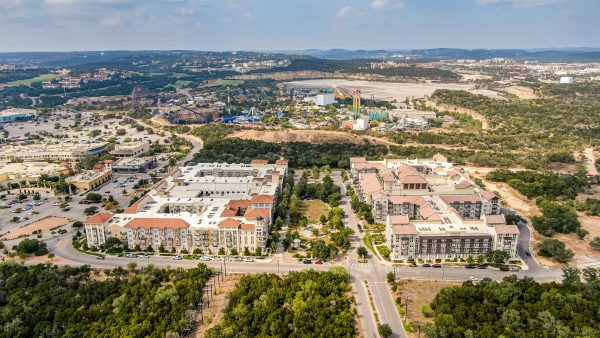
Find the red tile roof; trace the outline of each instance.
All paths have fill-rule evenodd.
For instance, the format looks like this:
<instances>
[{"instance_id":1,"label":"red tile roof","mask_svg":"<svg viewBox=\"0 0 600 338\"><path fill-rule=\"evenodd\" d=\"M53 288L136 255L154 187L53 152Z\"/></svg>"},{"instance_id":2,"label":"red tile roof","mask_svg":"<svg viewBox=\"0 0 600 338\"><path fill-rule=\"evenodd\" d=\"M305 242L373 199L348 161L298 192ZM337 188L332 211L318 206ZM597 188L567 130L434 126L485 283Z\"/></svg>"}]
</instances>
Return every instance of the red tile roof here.
<instances>
[{"instance_id":1,"label":"red tile roof","mask_svg":"<svg viewBox=\"0 0 600 338\"><path fill-rule=\"evenodd\" d=\"M379 181L376 174L370 173L363 173L365 174L361 174L359 183L361 187L363 192L366 194L371 194L379 190L383 189L380 182Z\"/></svg>"},{"instance_id":2,"label":"red tile roof","mask_svg":"<svg viewBox=\"0 0 600 338\"><path fill-rule=\"evenodd\" d=\"M243 223L240 225L240 229L242 230L246 230L246 231L250 230L254 231L256 227L252 224L249 224Z\"/></svg>"},{"instance_id":3,"label":"red tile roof","mask_svg":"<svg viewBox=\"0 0 600 338\"><path fill-rule=\"evenodd\" d=\"M506 220L504 216L505 215L485 215L485 218L486 224L506 224Z\"/></svg>"},{"instance_id":4,"label":"red tile roof","mask_svg":"<svg viewBox=\"0 0 600 338\"><path fill-rule=\"evenodd\" d=\"M409 223L409 217L405 215L395 215L393 216L389 216L390 224L393 225L404 225Z\"/></svg>"},{"instance_id":5,"label":"red tile roof","mask_svg":"<svg viewBox=\"0 0 600 338\"><path fill-rule=\"evenodd\" d=\"M228 218L219 222L218 225L220 227L238 227L241 225L241 221L232 218Z\"/></svg>"},{"instance_id":6,"label":"red tile roof","mask_svg":"<svg viewBox=\"0 0 600 338\"><path fill-rule=\"evenodd\" d=\"M149 229L153 228L164 229L184 229L190 226L187 222L181 219L177 218L134 218L126 224L125 227L130 228L140 228Z\"/></svg>"},{"instance_id":7,"label":"red tile roof","mask_svg":"<svg viewBox=\"0 0 600 338\"><path fill-rule=\"evenodd\" d=\"M366 162L366 158L364 157L350 157L350 160L349 158L350 163L359 163Z\"/></svg>"},{"instance_id":8,"label":"red tile roof","mask_svg":"<svg viewBox=\"0 0 600 338\"><path fill-rule=\"evenodd\" d=\"M251 199L252 203L266 203L273 204L275 200L275 196L273 195L253 195Z\"/></svg>"},{"instance_id":9,"label":"red tile roof","mask_svg":"<svg viewBox=\"0 0 600 338\"><path fill-rule=\"evenodd\" d=\"M255 159L251 161L251 164L268 164L268 161L267 160L259 159Z\"/></svg>"},{"instance_id":10,"label":"red tile roof","mask_svg":"<svg viewBox=\"0 0 600 338\"><path fill-rule=\"evenodd\" d=\"M96 213L96 214L88 218L83 222L86 224L95 224L93 225L103 224L114 216L113 215L112 213Z\"/></svg>"},{"instance_id":11,"label":"red tile roof","mask_svg":"<svg viewBox=\"0 0 600 338\"><path fill-rule=\"evenodd\" d=\"M137 210L138 207L147 196L144 196L139 199L133 204L126 209L123 213L124 214L134 214L138 211Z\"/></svg>"},{"instance_id":12,"label":"red tile roof","mask_svg":"<svg viewBox=\"0 0 600 338\"><path fill-rule=\"evenodd\" d=\"M270 216L270 212L268 208L248 208L245 213L243 217L250 219L255 219L259 217L265 218L269 218Z\"/></svg>"},{"instance_id":13,"label":"red tile roof","mask_svg":"<svg viewBox=\"0 0 600 338\"><path fill-rule=\"evenodd\" d=\"M464 180L455 185L455 188L459 189L463 189L471 187L473 187L473 184L466 180Z\"/></svg>"},{"instance_id":14,"label":"red tile roof","mask_svg":"<svg viewBox=\"0 0 600 338\"><path fill-rule=\"evenodd\" d=\"M275 161L275 164L280 165L288 165L289 161L290 160L284 159L280 159Z\"/></svg>"},{"instance_id":15,"label":"red tile roof","mask_svg":"<svg viewBox=\"0 0 600 338\"><path fill-rule=\"evenodd\" d=\"M481 193L481 195L484 199L489 200L494 199L492 198L497 198L497 195L495 193L486 190Z\"/></svg>"},{"instance_id":16,"label":"red tile roof","mask_svg":"<svg viewBox=\"0 0 600 338\"><path fill-rule=\"evenodd\" d=\"M398 225L393 227L393 233L397 235L416 235L417 233L416 226L412 225Z\"/></svg>"},{"instance_id":17,"label":"red tile roof","mask_svg":"<svg viewBox=\"0 0 600 338\"><path fill-rule=\"evenodd\" d=\"M518 227L515 225L496 225L494 227L496 234L518 234L520 233Z\"/></svg>"},{"instance_id":18,"label":"red tile roof","mask_svg":"<svg viewBox=\"0 0 600 338\"><path fill-rule=\"evenodd\" d=\"M428 184L428 182L425 178L418 174L407 174L400 178L400 183L407 184Z\"/></svg>"}]
</instances>

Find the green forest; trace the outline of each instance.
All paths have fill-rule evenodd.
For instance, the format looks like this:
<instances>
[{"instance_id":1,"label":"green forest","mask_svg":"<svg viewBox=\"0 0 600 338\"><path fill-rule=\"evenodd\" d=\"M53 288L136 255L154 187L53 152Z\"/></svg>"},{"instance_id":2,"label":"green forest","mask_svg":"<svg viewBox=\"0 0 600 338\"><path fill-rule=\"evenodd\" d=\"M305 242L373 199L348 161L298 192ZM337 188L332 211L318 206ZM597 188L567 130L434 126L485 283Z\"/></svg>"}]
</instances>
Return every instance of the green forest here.
<instances>
[{"instance_id":1,"label":"green forest","mask_svg":"<svg viewBox=\"0 0 600 338\"><path fill-rule=\"evenodd\" d=\"M96 274L86 266L77 268L42 265L27 267L14 263L1 263L0 268L0 326L0 337L165 337L168 333L179 334L192 325L192 311L202 299L202 290L212 273L205 265L201 264L192 269L158 269L151 267L138 272L131 266L130 271L119 268L105 272L109 276L104 280L94 278Z\"/></svg>"},{"instance_id":2,"label":"green forest","mask_svg":"<svg viewBox=\"0 0 600 338\"><path fill-rule=\"evenodd\" d=\"M515 99L499 100L463 91L438 90L432 95L432 99L438 102L466 108L476 111L484 115L488 120L492 129L475 133L464 133L460 134L462 141L458 140L456 135L441 134L435 137L442 138L452 138L450 144L457 142L478 149L493 149L524 152L539 152L543 154L559 151L571 151L579 148L585 144L599 145L597 137L600 133L600 100L597 94L599 85L591 84L567 90L558 90L556 86L546 85L539 89L542 93L551 94L538 99L526 100Z\"/></svg>"},{"instance_id":3,"label":"green forest","mask_svg":"<svg viewBox=\"0 0 600 338\"><path fill-rule=\"evenodd\" d=\"M253 140L245 140L237 138L227 138L205 142L203 149L194 156L194 161L199 162L249 163L252 159L265 159L271 162L281 158L288 159L290 167L301 167L328 166L334 168L349 168L349 157L354 156L363 156L381 158L389 151L384 145L344 143L313 144L304 142L271 143Z\"/></svg>"},{"instance_id":4,"label":"green forest","mask_svg":"<svg viewBox=\"0 0 600 338\"><path fill-rule=\"evenodd\" d=\"M427 336L432 338L463 337L507 337L572 337L591 338L600 336L600 277L597 270L589 268L582 271L567 267L564 271L564 279L562 283L539 283L528 277L520 279L515 276L506 277L502 282L486 282L478 283L466 282L461 286L448 287L441 290L430 306L435 311L435 324L424 329Z\"/></svg>"},{"instance_id":5,"label":"green forest","mask_svg":"<svg viewBox=\"0 0 600 338\"><path fill-rule=\"evenodd\" d=\"M261 337L356 337L355 320L355 312L348 297L350 290L347 271L340 269L332 269L326 272L318 272L314 270L307 270L300 272L291 272L284 279L274 274L261 274L242 277L236 288L229 294L229 301L224 311L224 316L221 322L207 333L207 338Z\"/></svg>"}]
</instances>

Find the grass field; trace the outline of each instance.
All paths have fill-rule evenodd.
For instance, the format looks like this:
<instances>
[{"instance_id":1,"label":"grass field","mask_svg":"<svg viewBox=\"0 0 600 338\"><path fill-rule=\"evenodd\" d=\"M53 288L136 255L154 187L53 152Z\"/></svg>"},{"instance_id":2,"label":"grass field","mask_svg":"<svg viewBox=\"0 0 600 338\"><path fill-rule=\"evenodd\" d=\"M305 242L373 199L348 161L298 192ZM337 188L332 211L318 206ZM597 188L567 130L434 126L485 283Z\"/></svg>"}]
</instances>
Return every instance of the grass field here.
<instances>
[{"instance_id":1,"label":"grass field","mask_svg":"<svg viewBox=\"0 0 600 338\"><path fill-rule=\"evenodd\" d=\"M192 82L190 81L183 81L179 80L174 83L169 84L168 86L172 87L178 90L186 87Z\"/></svg>"},{"instance_id":2,"label":"grass field","mask_svg":"<svg viewBox=\"0 0 600 338\"><path fill-rule=\"evenodd\" d=\"M329 207L323 202L319 200L302 200L300 206L300 210L303 216L306 216L310 223L316 223L320 221L321 214L326 216L329 212Z\"/></svg>"},{"instance_id":3,"label":"grass field","mask_svg":"<svg viewBox=\"0 0 600 338\"><path fill-rule=\"evenodd\" d=\"M7 83L8 86L12 86L29 85L33 83L41 82L45 81L49 81L59 77L62 77L64 75L49 73L51 74L44 74L33 78L14 81Z\"/></svg>"}]
</instances>

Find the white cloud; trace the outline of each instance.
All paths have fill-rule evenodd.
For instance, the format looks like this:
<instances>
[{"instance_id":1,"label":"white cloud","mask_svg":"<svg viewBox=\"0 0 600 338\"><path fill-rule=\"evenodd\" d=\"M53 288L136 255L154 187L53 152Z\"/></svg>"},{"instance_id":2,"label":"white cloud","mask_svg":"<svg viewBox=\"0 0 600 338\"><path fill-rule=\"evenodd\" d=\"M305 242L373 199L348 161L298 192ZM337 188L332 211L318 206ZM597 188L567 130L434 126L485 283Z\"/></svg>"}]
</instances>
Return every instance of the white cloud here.
<instances>
[{"instance_id":1,"label":"white cloud","mask_svg":"<svg viewBox=\"0 0 600 338\"><path fill-rule=\"evenodd\" d=\"M189 16L194 14L195 12L196 11L192 8L186 7L177 7L174 12L178 15L181 16Z\"/></svg>"},{"instance_id":2,"label":"white cloud","mask_svg":"<svg viewBox=\"0 0 600 338\"><path fill-rule=\"evenodd\" d=\"M529 8L541 6L550 4L558 2L563 0L479 0L479 3L483 5L509 4L513 5L513 7L518 8Z\"/></svg>"},{"instance_id":3,"label":"white cloud","mask_svg":"<svg viewBox=\"0 0 600 338\"><path fill-rule=\"evenodd\" d=\"M341 19L346 18L357 17L362 15L362 13L357 10L353 7L347 6L338 11L335 17Z\"/></svg>"},{"instance_id":4,"label":"white cloud","mask_svg":"<svg viewBox=\"0 0 600 338\"><path fill-rule=\"evenodd\" d=\"M45 0L44 3L48 5L71 5L75 4L79 2L79 0Z\"/></svg>"},{"instance_id":5,"label":"white cloud","mask_svg":"<svg viewBox=\"0 0 600 338\"><path fill-rule=\"evenodd\" d=\"M109 16L104 18L100 21L100 26L107 27L117 27L122 25L122 21L120 15L116 14L113 14Z\"/></svg>"},{"instance_id":6,"label":"white cloud","mask_svg":"<svg viewBox=\"0 0 600 338\"><path fill-rule=\"evenodd\" d=\"M374 9L378 10L382 10L390 8L398 9L402 9L404 6L404 0L399 0L401 1L395 0L373 0L371 5Z\"/></svg>"}]
</instances>

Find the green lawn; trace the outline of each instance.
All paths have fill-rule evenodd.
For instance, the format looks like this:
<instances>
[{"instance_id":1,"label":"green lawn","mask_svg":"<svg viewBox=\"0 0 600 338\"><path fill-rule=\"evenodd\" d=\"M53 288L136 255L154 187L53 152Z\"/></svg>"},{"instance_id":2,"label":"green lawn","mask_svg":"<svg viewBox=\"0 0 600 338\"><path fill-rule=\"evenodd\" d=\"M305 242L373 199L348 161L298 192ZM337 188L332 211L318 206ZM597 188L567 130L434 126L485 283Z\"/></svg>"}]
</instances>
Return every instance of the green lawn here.
<instances>
[{"instance_id":1,"label":"green lawn","mask_svg":"<svg viewBox=\"0 0 600 338\"><path fill-rule=\"evenodd\" d=\"M178 90L186 87L192 82L190 81L183 81L179 80L174 83L169 84L167 87L172 87Z\"/></svg>"},{"instance_id":2,"label":"green lawn","mask_svg":"<svg viewBox=\"0 0 600 338\"><path fill-rule=\"evenodd\" d=\"M315 223L320 222L321 215L325 215L325 216L329 213L329 209L327 205L323 202L319 200L302 200L300 204L300 213L301 211L304 217L305 215L310 223Z\"/></svg>"},{"instance_id":3,"label":"green lawn","mask_svg":"<svg viewBox=\"0 0 600 338\"><path fill-rule=\"evenodd\" d=\"M9 86L32 85L30 84L35 83L46 81L49 81L63 76L64 75L49 73L51 74L45 74L32 78L28 79L18 80L7 83L8 87Z\"/></svg>"}]
</instances>

